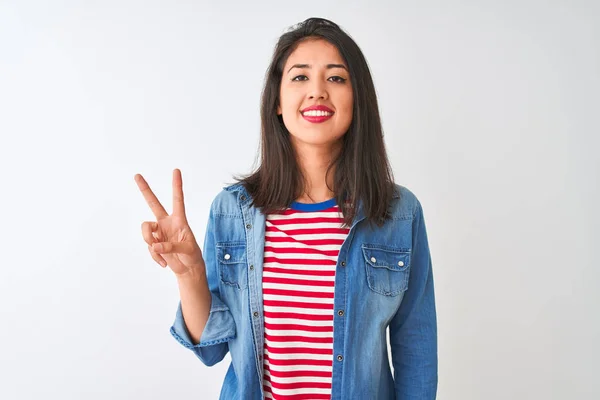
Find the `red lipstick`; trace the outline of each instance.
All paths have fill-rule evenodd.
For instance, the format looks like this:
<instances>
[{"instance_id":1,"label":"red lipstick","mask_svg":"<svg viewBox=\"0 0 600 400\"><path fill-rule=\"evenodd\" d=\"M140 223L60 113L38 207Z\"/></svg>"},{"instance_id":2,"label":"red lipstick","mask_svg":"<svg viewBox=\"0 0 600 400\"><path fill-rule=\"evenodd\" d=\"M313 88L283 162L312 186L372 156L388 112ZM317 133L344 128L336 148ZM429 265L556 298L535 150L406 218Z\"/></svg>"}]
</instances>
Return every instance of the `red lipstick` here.
<instances>
[{"instance_id":1,"label":"red lipstick","mask_svg":"<svg viewBox=\"0 0 600 400\"><path fill-rule=\"evenodd\" d=\"M325 121L329 119L333 116L334 112L329 108L323 105L313 105L315 106L310 106L300 111L304 119L312 123L320 123ZM322 115L304 115L309 111L318 111L325 112L328 114Z\"/></svg>"}]
</instances>

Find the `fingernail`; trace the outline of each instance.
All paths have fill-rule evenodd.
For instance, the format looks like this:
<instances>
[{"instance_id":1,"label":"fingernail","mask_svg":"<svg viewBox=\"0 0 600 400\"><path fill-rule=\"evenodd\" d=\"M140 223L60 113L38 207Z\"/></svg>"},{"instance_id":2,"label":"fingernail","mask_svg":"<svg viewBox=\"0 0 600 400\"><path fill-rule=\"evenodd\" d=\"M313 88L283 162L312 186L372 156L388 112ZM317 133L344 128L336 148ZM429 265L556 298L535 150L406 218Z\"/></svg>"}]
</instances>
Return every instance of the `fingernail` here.
<instances>
[{"instance_id":1,"label":"fingernail","mask_svg":"<svg viewBox=\"0 0 600 400\"><path fill-rule=\"evenodd\" d=\"M165 261L161 261L160 264L162 267L166 267L166 265L167 265Z\"/></svg>"}]
</instances>

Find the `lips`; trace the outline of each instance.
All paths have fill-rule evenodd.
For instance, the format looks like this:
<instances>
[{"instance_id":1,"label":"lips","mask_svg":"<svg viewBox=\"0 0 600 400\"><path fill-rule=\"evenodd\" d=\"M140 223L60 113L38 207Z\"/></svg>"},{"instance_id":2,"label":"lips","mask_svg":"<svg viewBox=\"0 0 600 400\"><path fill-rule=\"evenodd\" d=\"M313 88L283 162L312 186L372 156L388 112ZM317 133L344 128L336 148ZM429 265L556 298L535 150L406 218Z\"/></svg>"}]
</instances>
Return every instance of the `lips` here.
<instances>
[{"instance_id":1,"label":"lips","mask_svg":"<svg viewBox=\"0 0 600 400\"><path fill-rule=\"evenodd\" d=\"M304 119L312 123L320 123L329 120L333 116L334 112L329 107L322 105L314 105L306 108L301 111L301 113ZM314 114L312 115L306 115L308 114Z\"/></svg>"},{"instance_id":2,"label":"lips","mask_svg":"<svg viewBox=\"0 0 600 400\"><path fill-rule=\"evenodd\" d=\"M306 120L312 123L321 123L326 121L330 119L333 115L334 114L329 115L319 116L314 116L306 115L302 114L302 117Z\"/></svg>"},{"instance_id":3,"label":"lips","mask_svg":"<svg viewBox=\"0 0 600 400\"><path fill-rule=\"evenodd\" d=\"M303 113L314 110L317 111L324 111L329 113L333 113L333 109L332 111L329 107L322 105L314 105L305 108L302 110L300 111Z\"/></svg>"}]
</instances>

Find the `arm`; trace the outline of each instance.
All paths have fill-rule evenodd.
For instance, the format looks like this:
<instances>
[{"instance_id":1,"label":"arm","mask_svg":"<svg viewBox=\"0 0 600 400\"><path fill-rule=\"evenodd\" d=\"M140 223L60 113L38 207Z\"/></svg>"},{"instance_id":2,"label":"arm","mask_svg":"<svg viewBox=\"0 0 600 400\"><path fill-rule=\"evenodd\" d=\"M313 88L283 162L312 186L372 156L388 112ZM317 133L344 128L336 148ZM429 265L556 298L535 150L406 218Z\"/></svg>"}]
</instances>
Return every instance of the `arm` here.
<instances>
[{"instance_id":1,"label":"arm","mask_svg":"<svg viewBox=\"0 0 600 400\"><path fill-rule=\"evenodd\" d=\"M192 344L198 344L210 313L211 303L211 293L208 286L206 277L205 266L201 267L197 276L189 276L178 278L178 284L180 295L180 303L183 319Z\"/></svg>"},{"instance_id":2,"label":"arm","mask_svg":"<svg viewBox=\"0 0 600 400\"><path fill-rule=\"evenodd\" d=\"M437 325L432 266L423 212L420 202L417 199L417 206L413 220L412 235L413 233L409 284L401 304L390 324L390 339L394 372L396 400L432 400L436 398L438 378L437 339Z\"/></svg>"},{"instance_id":3,"label":"arm","mask_svg":"<svg viewBox=\"0 0 600 400\"><path fill-rule=\"evenodd\" d=\"M206 268L206 276L187 280L178 280L181 298L177 311L175 320L170 330L174 338L185 347L193 351L196 355L205 365L210 366L214 365L222 360L229 350L227 342L236 336L236 329L233 317L228 307L219 296L219 279L214 233L215 221L212 203L204 241L203 256ZM205 290L207 284L209 290Z\"/></svg>"}]
</instances>

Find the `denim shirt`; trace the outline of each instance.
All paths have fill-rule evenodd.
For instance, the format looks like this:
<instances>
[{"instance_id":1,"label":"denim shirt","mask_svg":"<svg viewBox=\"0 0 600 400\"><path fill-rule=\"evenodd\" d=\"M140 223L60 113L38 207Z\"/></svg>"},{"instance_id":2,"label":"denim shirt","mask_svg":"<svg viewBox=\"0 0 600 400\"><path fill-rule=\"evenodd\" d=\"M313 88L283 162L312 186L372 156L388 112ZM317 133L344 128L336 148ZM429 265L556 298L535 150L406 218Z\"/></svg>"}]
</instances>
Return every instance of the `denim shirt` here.
<instances>
[{"instance_id":1,"label":"denim shirt","mask_svg":"<svg viewBox=\"0 0 600 400\"><path fill-rule=\"evenodd\" d=\"M348 234L340 249L336 269L334 297L333 359L331 399L426 400L435 399L437 390L437 329L432 264L422 207L416 196L406 187L396 184L391 207L391 218L381 227L368 224L360 201ZM224 187L211 204L203 251L207 277L212 300L210 314L198 344L193 344L184 322L180 302L170 332L177 341L190 350L207 366L216 365L230 351L231 361L223 382L220 399L264 399L263 378L264 324L262 294L262 275L266 218L259 208L250 205L251 197L241 183ZM386 335L389 328L393 373L390 368Z\"/></svg>"}]
</instances>

